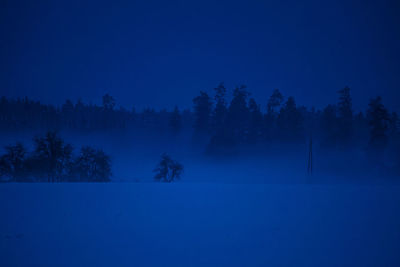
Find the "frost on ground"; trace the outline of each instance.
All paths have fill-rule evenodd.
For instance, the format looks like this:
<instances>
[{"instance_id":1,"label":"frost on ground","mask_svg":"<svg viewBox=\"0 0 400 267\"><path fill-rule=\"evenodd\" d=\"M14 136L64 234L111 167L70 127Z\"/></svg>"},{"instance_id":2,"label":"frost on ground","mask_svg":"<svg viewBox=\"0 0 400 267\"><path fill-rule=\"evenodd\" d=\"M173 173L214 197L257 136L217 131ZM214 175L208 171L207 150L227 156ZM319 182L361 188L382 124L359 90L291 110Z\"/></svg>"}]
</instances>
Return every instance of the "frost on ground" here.
<instances>
[{"instance_id":1,"label":"frost on ground","mask_svg":"<svg viewBox=\"0 0 400 267\"><path fill-rule=\"evenodd\" d=\"M341 185L193 184L178 183L172 184L142 183L112 183L108 184L0 184L0 266L400 266L400 186Z\"/></svg>"}]
</instances>

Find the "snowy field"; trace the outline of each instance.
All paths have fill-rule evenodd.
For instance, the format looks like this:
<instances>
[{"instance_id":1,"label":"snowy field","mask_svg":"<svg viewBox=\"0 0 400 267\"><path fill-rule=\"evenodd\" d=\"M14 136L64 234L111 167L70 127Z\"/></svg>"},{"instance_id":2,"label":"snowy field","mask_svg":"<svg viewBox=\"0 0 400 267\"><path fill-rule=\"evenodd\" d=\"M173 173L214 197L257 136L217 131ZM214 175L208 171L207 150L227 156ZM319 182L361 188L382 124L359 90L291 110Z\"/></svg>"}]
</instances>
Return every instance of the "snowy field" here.
<instances>
[{"instance_id":1,"label":"snowy field","mask_svg":"<svg viewBox=\"0 0 400 267\"><path fill-rule=\"evenodd\" d=\"M305 185L231 184L182 183L168 184L146 183L76 184L0 184L0 266L248 266L400 266L400 186L379 185Z\"/></svg>"}]
</instances>

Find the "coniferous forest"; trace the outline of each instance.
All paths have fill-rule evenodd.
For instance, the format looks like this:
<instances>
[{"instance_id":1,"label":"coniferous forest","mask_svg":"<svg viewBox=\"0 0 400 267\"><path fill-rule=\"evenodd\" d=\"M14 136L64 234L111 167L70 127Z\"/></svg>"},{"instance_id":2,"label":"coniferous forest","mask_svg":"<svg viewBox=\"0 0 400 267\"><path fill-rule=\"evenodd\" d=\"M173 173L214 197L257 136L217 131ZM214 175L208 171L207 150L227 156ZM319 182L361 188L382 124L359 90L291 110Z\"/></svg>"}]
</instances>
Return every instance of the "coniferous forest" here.
<instances>
[{"instance_id":1,"label":"coniferous forest","mask_svg":"<svg viewBox=\"0 0 400 267\"><path fill-rule=\"evenodd\" d=\"M118 133L139 131L143 133L151 133L152 138L156 139L167 135L167 139L176 140L185 135L190 135L193 142L201 146L200 152L206 156L223 158L236 154L264 153L272 146L296 147L302 144L311 150L315 148L345 152L352 150L359 150L364 154L365 164L400 175L400 121L397 114L385 108L383 100L379 96L371 99L365 110L355 112L352 106L351 90L347 86L339 90L337 102L320 109L299 105L293 96L286 96L278 90L273 90L269 99L257 100L251 97L251 93L244 85L237 87L230 93L222 82L214 89L212 95L202 91L193 100L193 108L181 110L177 105L173 110L147 108L140 111L118 107L115 99L109 93L103 96L102 105L88 105L79 100L76 104L69 100L60 106L43 104L28 98L18 99L9 99L4 97L0 98L0 128L3 133L11 133L21 131L34 133L32 151L28 150L22 143L10 144L4 147L4 153L0 159L0 174L3 181L40 181L55 182L68 181L103 182L110 181L112 174L112 160L102 149L85 146L75 152L73 144L66 143L59 133L68 132L82 133L113 132L118 139ZM167 177L156 176L156 180L171 181Z\"/></svg>"}]
</instances>

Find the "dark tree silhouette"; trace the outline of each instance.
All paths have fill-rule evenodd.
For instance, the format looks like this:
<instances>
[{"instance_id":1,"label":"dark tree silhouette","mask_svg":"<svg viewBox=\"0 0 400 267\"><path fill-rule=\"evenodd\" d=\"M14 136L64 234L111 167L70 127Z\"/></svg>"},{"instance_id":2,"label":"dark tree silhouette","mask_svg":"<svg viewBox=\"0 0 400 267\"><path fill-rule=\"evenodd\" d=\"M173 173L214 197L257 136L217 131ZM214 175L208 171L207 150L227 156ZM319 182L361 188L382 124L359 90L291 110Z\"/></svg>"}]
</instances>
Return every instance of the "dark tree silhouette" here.
<instances>
[{"instance_id":1,"label":"dark tree silhouette","mask_svg":"<svg viewBox=\"0 0 400 267\"><path fill-rule=\"evenodd\" d=\"M236 87L233 93L233 97L229 107L225 126L229 130L232 137L235 143L246 143L247 139L249 119L249 110L247 104L247 97L249 96L249 92L247 90L245 85L239 86L241 87Z\"/></svg>"},{"instance_id":2,"label":"dark tree silhouette","mask_svg":"<svg viewBox=\"0 0 400 267\"><path fill-rule=\"evenodd\" d=\"M98 150L87 146L81 148L81 150L79 155L75 162L74 170L73 173L78 177L78 181L87 182L109 182L111 175L111 160L109 156L105 154L102 150ZM74 179L74 177L71 178Z\"/></svg>"},{"instance_id":3,"label":"dark tree silhouette","mask_svg":"<svg viewBox=\"0 0 400 267\"><path fill-rule=\"evenodd\" d=\"M10 177L12 181L19 182L23 181L24 171L24 164L25 158L27 153L25 147L20 143L15 144L17 145L11 146L5 146L6 154L0 157L0 176Z\"/></svg>"},{"instance_id":4,"label":"dark tree silhouette","mask_svg":"<svg viewBox=\"0 0 400 267\"><path fill-rule=\"evenodd\" d=\"M253 97L249 101L249 117L250 121L248 138L249 143L256 143L261 140L263 133L263 114L261 113L259 105L258 105Z\"/></svg>"},{"instance_id":5,"label":"dark tree silhouette","mask_svg":"<svg viewBox=\"0 0 400 267\"><path fill-rule=\"evenodd\" d=\"M384 156L385 152L388 142L388 136L389 122L390 120L388 112L382 103L381 97L376 97L370 101L368 110L367 111L368 120L370 128L369 153L369 158L372 164L380 167L384 166Z\"/></svg>"},{"instance_id":6,"label":"dark tree silhouette","mask_svg":"<svg viewBox=\"0 0 400 267\"><path fill-rule=\"evenodd\" d=\"M281 93L278 89L275 89L269 99L267 105L267 113L277 115L279 111L279 109L283 103L284 99L283 95Z\"/></svg>"},{"instance_id":7,"label":"dark tree silhouette","mask_svg":"<svg viewBox=\"0 0 400 267\"><path fill-rule=\"evenodd\" d=\"M359 147L363 146L368 143L369 132L368 127L368 122L364 113L361 111L354 115L353 124L353 142L350 144L354 147Z\"/></svg>"},{"instance_id":8,"label":"dark tree silhouette","mask_svg":"<svg viewBox=\"0 0 400 267\"><path fill-rule=\"evenodd\" d=\"M199 96L198 96L193 99L194 107L194 113L195 119L194 128L197 133L202 134L208 133L210 129L210 120L212 107L212 103L210 98L208 94L205 92L201 91Z\"/></svg>"},{"instance_id":9,"label":"dark tree silhouette","mask_svg":"<svg viewBox=\"0 0 400 267\"><path fill-rule=\"evenodd\" d=\"M106 182L110 181L111 171L111 162L110 157L101 150L97 150L89 147L83 147L78 157L74 158L72 154L73 150L72 146L66 143L58 136L56 132L49 132L43 137L38 137L34 138L35 149L32 153L28 153L22 144L18 143L13 146L5 146L6 153L0 157L0 178L9 177L8 181L22 182L27 181L42 181L53 182L76 181L99 182Z\"/></svg>"},{"instance_id":10,"label":"dark tree silhouette","mask_svg":"<svg viewBox=\"0 0 400 267\"><path fill-rule=\"evenodd\" d=\"M280 91L277 89L275 89L269 99L267 105L267 112L264 117L264 125L263 130L265 139L269 141L270 141L276 137L275 135L277 131L277 127L276 122L280 107L283 104L284 98Z\"/></svg>"},{"instance_id":11,"label":"dark tree silhouette","mask_svg":"<svg viewBox=\"0 0 400 267\"><path fill-rule=\"evenodd\" d=\"M321 141L322 145L325 146L332 147L336 145L338 136L338 126L337 111L336 106L332 105L327 105L329 106L325 107L322 113L319 124L320 125Z\"/></svg>"},{"instance_id":12,"label":"dark tree silhouette","mask_svg":"<svg viewBox=\"0 0 400 267\"><path fill-rule=\"evenodd\" d=\"M174 134L178 134L182 127L182 120L181 115L177 106L176 105L173 111L170 116L169 122L169 126Z\"/></svg>"},{"instance_id":13,"label":"dark tree silhouette","mask_svg":"<svg viewBox=\"0 0 400 267\"><path fill-rule=\"evenodd\" d=\"M281 109L277 119L277 123L279 128L279 133L282 139L286 141L298 141L302 139L303 135L303 118L299 110L297 109L295 101L293 97L289 97L285 104Z\"/></svg>"},{"instance_id":14,"label":"dark tree silhouette","mask_svg":"<svg viewBox=\"0 0 400 267\"><path fill-rule=\"evenodd\" d=\"M113 110L115 106L115 99L111 96L109 94L105 94L102 99L103 101L103 108L106 110Z\"/></svg>"},{"instance_id":15,"label":"dark tree silhouette","mask_svg":"<svg viewBox=\"0 0 400 267\"><path fill-rule=\"evenodd\" d=\"M175 180L180 179L181 175L183 171L183 165L178 162L174 160L168 155L165 152L161 157L160 161L154 170L153 171L157 174L153 177L156 181L167 182L172 182Z\"/></svg>"},{"instance_id":16,"label":"dark tree silhouette","mask_svg":"<svg viewBox=\"0 0 400 267\"><path fill-rule=\"evenodd\" d=\"M381 97L377 97L370 100L369 107L367 112L370 128L370 144L375 147L382 147L386 146L387 142L387 133L389 126L390 119L389 118L388 112L382 103Z\"/></svg>"},{"instance_id":17,"label":"dark tree silhouette","mask_svg":"<svg viewBox=\"0 0 400 267\"><path fill-rule=\"evenodd\" d=\"M218 87L214 88L215 92L215 98L214 96L215 102L215 108L213 114L213 124L214 132L220 131L224 124L227 112L227 104L225 99L226 93L226 88L225 88L223 83L220 83Z\"/></svg>"},{"instance_id":18,"label":"dark tree silhouette","mask_svg":"<svg viewBox=\"0 0 400 267\"><path fill-rule=\"evenodd\" d=\"M140 111L115 108L115 99L106 93L103 98L103 104L99 106L85 103L79 100L75 103L69 100L59 107L54 105L47 105L27 98L9 99L0 96L0 130L5 134L20 131L30 131L39 132L55 129L60 132L84 133L102 131L109 131L117 133L124 130L133 131L157 138L157 134L170 131L177 133L180 129L193 130L196 143L200 146L207 145L206 152L227 154L245 151L238 148L251 143L264 144L300 142L312 134L314 146L363 149L369 143L368 151L379 151L370 154L383 155L383 150L389 161L384 162L387 166L394 156L399 143L399 120L396 113L389 113L383 106L380 99L375 99L370 103L368 114L360 112L353 115L350 89L346 87L339 91L339 100L337 105L330 105L322 110L297 106L293 98L289 98L283 105L284 98L280 90L274 90L267 103L267 110L263 115L255 99L248 100L249 94L244 86L234 89L232 100L227 104L225 87L222 83L214 89L215 94L212 99L203 91L193 101L193 111L185 110L181 113L176 106L173 112L169 112L165 109L157 110L149 107ZM24 156L22 171L15 172L9 162L9 156L0 157L0 174L21 181L41 181L45 178L49 181L61 181L73 179L70 171L75 168L76 159L72 157L72 148L64 143L57 135L51 137L47 135L34 141L35 151ZM78 174L75 179L80 179Z\"/></svg>"},{"instance_id":19,"label":"dark tree silhouette","mask_svg":"<svg viewBox=\"0 0 400 267\"><path fill-rule=\"evenodd\" d=\"M44 137L38 137L34 139L35 147L34 156L37 160L37 164L40 164L40 168L48 178L48 182L58 182L64 180L69 173L68 167L71 165L72 151L73 149L71 145L67 144L64 144L64 142L59 136L56 132L49 131Z\"/></svg>"},{"instance_id":20,"label":"dark tree silhouette","mask_svg":"<svg viewBox=\"0 0 400 267\"><path fill-rule=\"evenodd\" d=\"M338 91L339 95L338 112L338 121L339 125L338 132L338 137L340 141L343 145L347 145L351 142L353 135L353 121L352 100L350 94L350 88L346 86L342 89Z\"/></svg>"},{"instance_id":21,"label":"dark tree silhouette","mask_svg":"<svg viewBox=\"0 0 400 267\"><path fill-rule=\"evenodd\" d=\"M207 146L206 151L211 154L225 153L228 149L232 148L234 144L234 140L232 136L230 131L227 126L227 117L228 111L227 104L225 99L226 95L226 89L221 82L218 87L214 88L215 94L214 98L216 103L215 108L213 114L213 133Z\"/></svg>"},{"instance_id":22,"label":"dark tree silhouette","mask_svg":"<svg viewBox=\"0 0 400 267\"><path fill-rule=\"evenodd\" d=\"M72 129L76 127L76 126L74 123L74 106L72 102L73 101L67 100L66 101L62 106L61 111L64 116L63 117L63 122L64 122L66 127L70 129Z\"/></svg>"}]
</instances>

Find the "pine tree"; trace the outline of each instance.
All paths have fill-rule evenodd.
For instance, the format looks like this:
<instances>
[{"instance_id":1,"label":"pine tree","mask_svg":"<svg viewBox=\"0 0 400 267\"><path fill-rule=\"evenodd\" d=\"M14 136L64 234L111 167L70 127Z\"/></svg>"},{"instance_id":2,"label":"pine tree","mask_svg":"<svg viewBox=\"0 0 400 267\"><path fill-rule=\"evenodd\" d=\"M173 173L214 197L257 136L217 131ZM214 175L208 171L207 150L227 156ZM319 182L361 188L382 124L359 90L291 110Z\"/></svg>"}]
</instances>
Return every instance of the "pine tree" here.
<instances>
[{"instance_id":1,"label":"pine tree","mask_svg":"<svg viewBox=\"0 0 400 267\"><path fill-rule=\"evenodd\" d=\"M269 99L267 105L267 112L264 117L264 128L263 130L265 139L270 141L277 136L275 136L275 135L277 131L277 118L279 111L280 108L284 100L284 97L278 89L275 89Z\"/></svg>"},{"instance_id":2,"label":"pine tree","mask_svg":"<svg viewBox=\"0 0 400 267\"><path fill-rule=\"evenodd\" d=\"M387 134L389 126L390 119L389 118L388 112L382 103L382 99L378 96L370 101L368 111L367 111L370 128L370 145L374 147L379 147L383 148L387 143Z\"/></svg>"},{"instance_id":3,"label":"pine tree","mask_svg":"<svg viewBox=\"0 0 400 267\"><path fill-rule=\"evenodd\" d=\"M320 121L319 126L320 124L320 128L322 143L325 146L335 146L337 142L338 132L337 134L338 129L338 125L337 112L336 106L332 105L328 105L322 112Z\"/></svg>"},{"instance_id":4,"label":"pine tree","mask_svg":"<svg viewBox=\"0 0 400 267\"><path fill-rule=\"evenodd\" d=\"M277 123L279 131L281 138L287 141L296 141L300 140L303 136L303 118L301 114L297 108L295 101L293 97L289 97L285 104L281 109L277 119Z\"/></svg>"},{"instance_id":5,"label":"pine tree","mask_svg":"<svg viewBox=\"0 0 400 267\"><path fill-rule=\"evenodd\" d=\"M267 114L273 115L277 115L279 107L281 106L284 100L284 98L280 91L277 89L275 89L269 99L267 105Z\"/></svg>"},{"instance_id":6,"label":"pine tree","mask_svg":"<svg viewBox=\"0 0 400 267\"><path fill-rule=\"evenodd\" d=\"M177 106L176 105L171 115L170 116L169 122L169 126L173 133L178 134L182 127L182 121L180 112Z\"/></svg>"},{"instance_id":7,"label":"pine tree","mask_svg":"<svg viewBox=\"0 0 400 267\"><path fill-rule=\"evenodd\" d=\"M115 106L115 99L111 96L109 94L105 94L102 99L103 101L103 108L106 110L113 110Z\"/></svg>"},{"instance_id":8,"label":"pine tree","mask_svg":"<svg viewBox=\"0 0 400 267\"><path fill-rule=\"evenodd\" d=\"M245 143L247 140L248 129L249 123L248 121L249 117L249 110L247 104L247 98L249 94L246 88L247 87L243 85L239 87L236 87L233 94L233 98L228 109L227 120L226 126L229 130L231 135L236 143Z\"/></svg>"},{"instance_id":9,"label":"pine tree","mask_svg":"<svg viewBox=\"0 0 400 267\"><path fill-rule=\"evenodd\" d=\"M227 125L227 116L228 112L227 105L225 98L226 94L226 89L221 82L218 87L214 88L215 92L215 108L213 114L213 134L211 137L206 150L209 153L214 154L221 153L219 152L225 153L227 149L230 149L234 145L233 139Z\"/></svg>"},{"instance_id":10,"label":"pine tree","mask_svg":"<svg viewBox=\"0 0 400 267\"><path fill-rule=\"evenodd\" d=\"M74 106L71 100L68 99L62 106L62 115L67 128L70 129L72 129L74 125L73 122Z\"/></svg>"},{"instance_id":11,"label":"pine tree","mask_svg":"<svg viewBox=\"0 0 400 267\"><path fill-rule=\"evenodd\" d=\"M258 105L253 97L249 101L249 114L250 119L249 134L248 141L251 143L256 143L260 140L262 136L263 124L263 114L261 113L259 105Z\"/></svg>"},{"instance_id":12,"label":"pine tree","mask_svg":"<svg viewBox=\"0 0 400 267\"><path fill-rule=\"evenodd\" d=\"M210 98L206 92L201 91L199 96L198 96L193 99L194 107L194 113L195 119L194 126L196 133L200 134L204 134L209 132L210 128L210 120L212 107L212 103Z\"/></svg>"},{"instance_id":13,"label":"pine tree","mask_svg":"<svg viewBox=\"0 0 400 267\"><path fill-rule=\"evenodd\" d=\"M226 88L225 88L223 83L220 83L218 87L214 88L215 92L215 98L214 96L215 102L215 108L213 114L213 124L214 132L220 131L222 127L224 127L225 120L227 112L227 106L225 98L226 94Z\"/></svg>"},{"instance_id":14,"label":"pine tree","mask_svg":"<svg viewBox=\"0 0 400 267\"><path fill-rule=\"evenodd\" d=\"M353 121L352 100L350 94L350 88L346 86L346 87L338 91L339 95L338 112L338 137L342 144L347 145L350 143L353 136Z\"/></svg>"}]
</instances>

